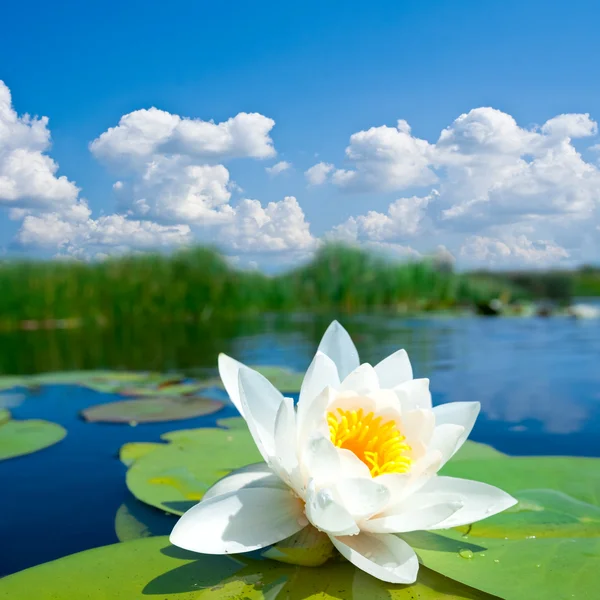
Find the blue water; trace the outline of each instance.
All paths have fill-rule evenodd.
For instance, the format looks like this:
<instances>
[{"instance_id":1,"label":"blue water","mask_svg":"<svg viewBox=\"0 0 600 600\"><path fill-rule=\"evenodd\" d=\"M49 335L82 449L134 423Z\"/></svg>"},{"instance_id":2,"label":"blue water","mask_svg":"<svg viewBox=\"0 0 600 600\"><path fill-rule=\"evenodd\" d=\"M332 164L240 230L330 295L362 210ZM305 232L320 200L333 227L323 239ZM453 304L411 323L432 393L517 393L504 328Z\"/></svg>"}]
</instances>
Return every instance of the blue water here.
<instances>
[{"instance_id":1,"label":"blue water","mask_svg":"<svg viewBox=\"0 0 600 600\"><path fill-rule=\"evenodd\" d=\"M375 363L400 347L407 348L417 377L430 377L434 403L475 399L482 403L482 411L471 438L488 443L512 455L534 454L600 456L600 321L577 321L560 318L547 319L443 318L387 319L366 316L343 320L355 339L363 362ZM41 418L60 423L69 431L67 437L58 445L28 456L0 462L0 556L0 576L85 549L115 542L114 517L120 505L131 497L125 485L125 468L116 458L122 444L133 441L158 441L162 433L176 429L215 425L216 420L237 414L231 405L213 415L173 423L145 424L136 426L84 423L78 416L79 411L91 405L115 400L115 396L101 394L82 388L49 385L37 393L27 393L26 402L11 410L15 419ZM299 317L282 330L265 322L262 332L226 340L226 352L248 364L283 364L302 371L308 366L325 324L315 327L313 322ZM216 365L216 354L196 366L207 367ZM172 517L165 517L165 524L173 523ZM214 397L224 397L215 389ZM194 363L192 356L184 367Z\"/></svg>"}]
</instances>

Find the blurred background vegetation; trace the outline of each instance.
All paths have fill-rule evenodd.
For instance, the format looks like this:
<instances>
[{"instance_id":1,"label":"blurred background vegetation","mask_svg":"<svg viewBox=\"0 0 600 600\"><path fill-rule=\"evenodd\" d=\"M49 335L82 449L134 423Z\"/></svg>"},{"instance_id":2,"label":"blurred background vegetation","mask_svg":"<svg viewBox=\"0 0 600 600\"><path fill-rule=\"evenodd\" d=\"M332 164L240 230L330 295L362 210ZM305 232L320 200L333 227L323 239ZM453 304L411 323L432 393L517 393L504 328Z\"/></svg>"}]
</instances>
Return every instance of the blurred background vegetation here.
<instances>
[{"instance_id":1,"label":"blurred background vegetation","mask_svg":"<svg viewBox=\"0 0 600 600\"><path fill-rule=\"evenodd\" d=\"M44 322L54 321L53 326L68 328L83 323L115 324L137 322L201 322L214 317L232 317L259 315L268 312L367 312L373 310L388 310L405 313L479 306L498 298L505 302L524 302L543 298L565 304L574 296L600 296L600 268L584 267L576 271L521 272L488 272L456 273L449 263L434 259L401 263L352 247L340 245L323 246L310 262L279 275L269 276L257 271L240 270L232 267L222 255L210 248L194 248L167 255L133 255L92 263L71 260L37 261L6 261L0 264L0 329L44 327Z\"/></svg>"}]
</instances>

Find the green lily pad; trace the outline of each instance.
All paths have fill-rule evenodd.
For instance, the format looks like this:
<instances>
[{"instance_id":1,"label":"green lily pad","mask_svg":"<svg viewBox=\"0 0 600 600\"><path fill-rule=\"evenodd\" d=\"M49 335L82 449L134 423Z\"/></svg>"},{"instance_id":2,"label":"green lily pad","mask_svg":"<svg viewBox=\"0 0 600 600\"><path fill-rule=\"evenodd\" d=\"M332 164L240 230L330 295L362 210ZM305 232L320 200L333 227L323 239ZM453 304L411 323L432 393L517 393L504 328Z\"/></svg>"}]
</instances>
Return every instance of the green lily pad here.
<instances>
[{"instance_id":1,"label":"green lily pad","mask_svg":"<svg viewBox=\"0 0 600 600\"><path fill-rule=\"evenodd\" d=\"M508 456L489 445L477 442L467 441L457 452L452 458L451 461L481 459L491 459L508 458Z\"/></svg>"},{"instance_id":2,"label":"green lily pad","mask_svg":"<svg viewBox=\"0 0 600 600\"><path fill-rule=\"evenodd\" d=\"M119 458L124 465L129 466L138 459L156 449L164 446L165 444L145 442L134 442L123 445L120 450Z\"/></svg>"},{"instance_id":3,"label":"green lily pad","mask_svg":"<svg viewBox=\"0 0 600 600\"><path fill-rule=\"evenodd\" d=\"M259 372L271 382L276 389L283 393L299 393L301 388L302 382L304 377L304 373L295 372L286 368L278 366L253 366L251 368Z\"/></svg>"},{"instance_id":4,"label":"green lily pad","mask_svg":"<svg viewBox=\"0 0 600 600\"><path fill-rule=\"evenodd\" d=\"M287 368L279 366L262 366L253 366L249 367L264 375L274 386L278 390L283 393L299 393L302 383L304 377L304 373L296 372ZM224 390L224 386L219 376L201 381L200 383L204 388L213 387L218 387Z\"/></svg>"},{"instance_id":5,"label":"green lily pad","mask_svg":"<svg viewBox=\"0 0 600 600\"><path fill-rule=\"evenodd\" d=\"M415 549L423 565L465 584L498 596L515 600L530 600L534 598L550 598L554 600L577 598L595 598L600 585L600 571L597 566L600 560L600 538L534 538L519 540L509 540L494 538L463 538L459 532L448 530L442 534L421 532L401 536Z\"/></svg>"},{"instance_id":6,"label":"green lily pad","mask_svg":"<svg viewBox=\"0 0 600 600\"><path fill-rule=\"evenodd\" d=\"M600 459L586 458L548 457L512 457L504 460L450 460L442 469L441 474L480 481L496 486L510 493L533 489L551 489L565 493L573 498L600 507Z\"/></svg>"},{"instance_id":7,"label":"green lily pad","mask_svg":"<svg viewBox=\"0 0 600 600\"><path fill-rule=\"evenodd\" d=\"M201 397L179 398L147 398L127 400L93 406L82 411L83 417L90 422L129 423L133 421L138 423L159 422L182 420L214 413L223 408L224 403Z\"/></svg>"},{"instance_id":8,"label":"green lily pad","mask_svg":"<svg viewBox=\"0 0 600 600\"><path fill-rule=\"evenodd\" d=\"M129 498L126 502L119 507L115 517L115 532L117 537L121 542L153 536L162 536L170 534L177 520L174 515L168 515L133 498Z\"/></svg>"},{"instance_id":9,"label":"green lily pad","mask_svg":"<svg viewBox=\"0 0 600 600\"><path fill-rule=\"evenodd\" d=\"M40 420L27 420L23 421L9 420L0 426L0 460L3 460L29 454L48 447L55 444L63 439L66 435L66 430L60 425L46 421Z\"/></svg>"},{"instance_id":10,"label":"green lily pad","mask_svg":"<svg viewBox=\"0 0 600 600\"><path fill-rule=\"evenodd\" d=\"M1 425L11 420L11 414L9 410L5 409L0 409L0 425Z\"/></svg>"},{"instance_id":11,"label":"green lily pad","mask_svg":"<svg viewBox=\"0 0 600 600\"><path fill-rule=\"evenodd\" d=\"M194 394L206 388L206 386L200 383L176 383L165 386L139 387L130 387L124 388L120 391L123 395L132 396L165 397L179 397Z\"/></svg>"},{"instance_id":12,"label":"green lily pad","mask_svg":"<svg viewBox=\"0 0 600 600\"><path fill-rule=\"evenodd\" d=\"M163 600L301 600L310 598L326 600L429 600L454 599L491 600L491 596L421 567L418 581L412 586L402 586L382 582L365 574L346 562L330 563L315 568L287 565L269 560L257 561L242 557L200 555L183 551L170 545L166 537L150 537L89 550L25 570L0 580L0 599L34 598L38 600L71 600L84 597L88 600L129 600L151 597Z\"/></svg>"},{"instance_id":13,"label":"green lily pad","mask_svg":"<svg viewBox=\"0 0 600 600\"><path fill-rule=\"evenodd\" d=\"M539 490L528 490L515 493L515 497L519 500L518 504L494 516L458 529L468 534L470 538L477 537L512 539L530 539L542 537L563 537L567 538L588 537L600 537L600 507L577 500L559 491L544 489Z\"/></svg>"},{"instance_id":14,"label":"green lily pad","mask_svg":"<svg viewBox=\"0 0 600 600\"><path fill-rule=\"evenodd\" d=\"M9 376L0 376L0 391L3 391L15 388L16 387L28 387L27 377Z\"/></svg>"},{"instance_id":15,"label":"green lily pad","mask_svg":"<svg viewBox=\"0 0 600 600\"><path fill-rule=\"evenodd\" d=\"M140 500L165 511L180 515L202 498L204 494L214 483L233 470L246 465L263 461L244 423L244 427L227 429L219 428L205 428L170 432L160 437L168 442L135 460L127 472L126 481L129 490ZM130 444L129 453L134 446ZM238 423L244 419L237 418Z\"/></svg>"}]
</instances>

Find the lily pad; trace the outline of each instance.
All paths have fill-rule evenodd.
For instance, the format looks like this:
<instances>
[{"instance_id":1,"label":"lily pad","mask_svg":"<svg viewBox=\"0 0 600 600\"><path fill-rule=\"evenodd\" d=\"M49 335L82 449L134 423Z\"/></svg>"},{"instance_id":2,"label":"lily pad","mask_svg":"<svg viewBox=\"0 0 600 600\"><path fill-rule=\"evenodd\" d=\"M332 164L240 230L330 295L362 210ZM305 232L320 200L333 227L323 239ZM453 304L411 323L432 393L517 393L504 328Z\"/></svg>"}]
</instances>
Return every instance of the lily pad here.
<instances>
[{"instance_id":1,"label":"lily pad","mask_svg":"<svg viewBox=\"0 0 600 600\"><path fill-rule=\"evenodd\" d=\"M11 414L9 410L2 408L0 410L0 425L1 425L7 422L11 419Z\"/></svg>"},{"instance_id":2,"label":"lily pad","mask_svg":"<svg viewBox=\"0 0 600 600\"><path fill-rule=\"evenodd\" d=\"M170 432L160 437L168 443L135 460L127 472L126 480L129 490L140 500L165 511L180 515L202 498L204 494L214 483L233 470L249 464L263 461L244 423L244 427L227 429L221 428L205 428ZM133 445L129 445L128 453L132 452ZM244 419L236 418L238 423Z\"/></svg>"},{"instance_id":3,"label":"lily pad","mask_svg":"<svg viewBox=\"0 0 600 600\"><path fill-rule=\"evenodd\" d=\"M600 571L597 566L600 559L600 538L533 538L521 540L509 540L494 538L463 538L459 532L448 530L442 534L422 532L401 536L413 546L423 565L461 582L495 595L513 600L530 600L534 598L551 598L555 600L596 597L600 584Z\"/></svg>"},{"instance_id":4,"label":"lily pad","mask_svg":"<svg viewBox=\"0 0 600 600\"><path fill-rule=\"evenodd\" d=\"M27 420L23 421L9 420L0 426L0 460L3 460L29 454L48 447L55 444L63 439L66 435L66 430L61 426L51 422L40 420Z\"/></svg>"},{"instance_id":5,"label":"lily pad","mask_svg":"<svg viewBox=\"0 0 600 600\"><path fill-rule=\"evenodd\" d=\"M549 457L512 457L505 460L451 460L443 467L442 474L485 482L498 487L510 493L533 489L551 489L565 493L573 498L600 507L600 459L587 458Z\"/></svg>"},{"instance_id":6,"label":"lily pad","mask_svg":"<svg viewBox=\"0 0 600 600\"><path fill-rule=\"evenodd\" d=\"M117 537L121 542L153 536L162 536L170 534L177 520L174 515L168 514L168 515L133 498L129 498L126 502L119 507L115 517L115 532Z\"/></svg>"},{"instance_id":7,"label":"lily pad","mask_svg":"<svg viewBox=\"0 0 600 600\"><path fill-rule=\"evenodd\" d=\"M462 460L485 459L491 459L508 458L508 455L503 453L489 445L477 442L469 441L463 445L452 458L452 461Z\"/></svg>"},{"instance_id":8,"label":"lily pad","mask_svg":"<svg viewBox=\"0 0 600 600\"><path fill-rule=\"evenodd\" d=\"M412 586L402 586L382 582L365 574L346 562L330 563L315 568L287 565L267 560L257 561L244 557L198 555L171 547L166 537L150 537L89 550L19 572L0 580L0 599L33 598L37 600L71 600L85 596L86 600L131 600L135 598L154 597L161 600L299 600L311 598L326 600L430 600L453 599L491 600L491 596L468 587L422 567L419 573L419 580Z\"/></svg>"},{"instance_id":9,"label":"lily pad","mask_svg":"<svg viewBox=\"0 0 600 600\"><path fill-rule=\"evenodd\" d=\"M27 387L28 383L26 377L10 376L0 376L0 391L3 391L15 388L16 387Z\"/></svg>"},{"instance_id":10,"label":"lily pad","mask_svg":"<svg viewBox=\"0 0 600 600\"><path fill-rule=\"evenodd\" d=\"M132 396L165 397L179 397L194 394L206 388L206 386L200 383L176 383L165 386L137 387L130 387L124 388L120 391L123 395Z\"/></svg>"},{"instance_id":11,"label":"lily pad","mask_svg":"<svg viewBox=\"0 0 600 600\"><path fill-rule=\"evenodd\" d=\"M600 537L600 507L577 500L559 491L544 489L539 490L528 490L515 493L515 497L519 500L518 504L494 516L459 529L468 534L470 538L479 537L510 539L531 539L543 537L563 537L567 538L590 537Z\"/></svg>"},{"instance_id":12,"label":"lily pad","mask_svg":"<svg viewBox=\"0 0 600 600\"><path fill-rule=\"evenodd\" d=\"M223 403L203 397L177 398L166 398L148 398L127 400L93 406L82 411L82 414L87 421L92 422L129 423L133 421L138 423L171 421L182 420L214 413L223 408Z\"/></svg>"},{"instance_id":13,"label":"lily pad","mask_svg":"<svg viewBox=\"0 0 600 600\"><path fill-rule=\"evenodd\" d=\"M302 383L304 377L304 373L294 371L284 367L278 366L252 366L249 367L257 371L267 378L274 386L278 390L283 393L299 393ZM223 383L219 377L214 377L200 382L204 388L213 387L218 387L224 389Z\"/></svg>"},{"instance_id":14,"label":"lily pad","mask_svg":"<svg viewBox=\"0 0 600 600\"><path fill-rule=\"evenodd\" d=\"M145 442L134 442L123 445L120 450L119 458L124 465L129 466L138 459L152 451L165 445L164 444Z\"/></svg>"}]
</instances>

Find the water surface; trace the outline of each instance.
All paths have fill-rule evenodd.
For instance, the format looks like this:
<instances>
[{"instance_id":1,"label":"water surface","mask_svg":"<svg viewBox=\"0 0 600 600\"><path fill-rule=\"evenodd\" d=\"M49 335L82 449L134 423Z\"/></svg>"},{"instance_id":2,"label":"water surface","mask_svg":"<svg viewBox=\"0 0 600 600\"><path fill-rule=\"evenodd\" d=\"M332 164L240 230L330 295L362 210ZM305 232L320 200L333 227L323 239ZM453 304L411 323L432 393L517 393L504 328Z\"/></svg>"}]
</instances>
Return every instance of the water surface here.
<instances>
[{"instance_id":1,"label":"water surface","mask_svg":"<svg viewBox=\"0 0 600 600\"><path fill-rule=\"evenodd\" d=\"M526 319L463 317L395 318L376 316L358 316L341 320L354 337L362 360L374 364L402 346L408 350L416 377L430 377L434 403L478 400L483 410L471 437L514 455L534 454L600 456L600 321L532 318ZM63 442L32 455L0 462L0 537L3 541L0 564L0 576L71 553L117 541L114 531L114 517L119 506L131 496L125 486L125 467L116 459L120 445L132 441L157 441L162 433L177 429L214 425L217 419L237 414L231 405L215 415L171 423L130 426L81 422L77 414L85 407L102 402L114 401L115 397L76 387L48 386L35 393L27 393L27 400L12 411L15 419L40 418L58 422L69 431ZM132 327L115 330L33 331L0 334L0 371L11 374L55 370L103 368L198 372L214 369L220 350L248 364L278 364L305 371L330 318L297 315L289 318L271 317L240 323ZM224 397L217 389L214 397Z\"/></svg>"}]
</instances>

